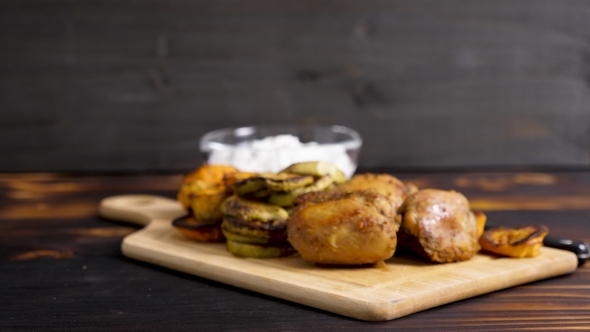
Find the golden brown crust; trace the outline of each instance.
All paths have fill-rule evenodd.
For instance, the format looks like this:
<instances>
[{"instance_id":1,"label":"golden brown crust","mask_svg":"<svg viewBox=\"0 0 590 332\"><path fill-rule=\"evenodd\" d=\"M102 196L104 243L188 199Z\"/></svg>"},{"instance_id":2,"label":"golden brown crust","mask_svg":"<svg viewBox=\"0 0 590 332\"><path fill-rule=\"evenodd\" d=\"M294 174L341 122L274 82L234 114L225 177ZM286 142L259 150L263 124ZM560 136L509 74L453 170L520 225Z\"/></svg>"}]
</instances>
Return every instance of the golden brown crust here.
<instances>
[{"instance_id":1,"label":"golden brown crust","mask_svg":"<svg viewBox=\"0 0 590 332\"><path fill-rule=\"evenodd\" d=\"M371 191L346 192L338 191L309 193L297 198L295 207L292 215L288 222L288 240L299 253L304 260L313 263L325 265L359 265L376 263L391 257L395 251L397 240L396 233L399 227L395 217L395 213L388 199L382 195Z\"/></svg>"},{"instance_id":2,"label":"golden brown crust","mask_svg":"<svg viewBox=\"0 0 590 332\"><path fill-rule=\"evenodd\" d=\"M221 221L222 214L219 209L220 205L231 193L231 187L225 184L228 179L237 176L245 176L232 166L224 165L213 165L204 165L184 176L182 185L177 194L177 198L181 203L196 219L209 222Z\"/></svg>"},{"instance_id":3,"label":"golden brown crust","mask_svg":"<svg viewBox=\"0 0 590 332\"><path fill-rule=\"evenodd\" d=\"M412 190L416 187L407 186L400 180L388 174L382 174L366 173L353 176L350 180L341 185L336 189L347 192L359 190L371 190L389 198L392 202L393 208L397 210L402 204L406 198L409 190Z\"/></svg>"},{"instance_id":4,"label":"golden brown crust","mask_svg":"<svg viewBox=\"0 0 590 332\"><path fill-rule=\"evenodd\" d=\"M487 217L482 211L478 210L472 210L472 211L476 218L477 226L477 237L480 238L483 234L485 230L486 220L487 222Z\"/></svg>"},{"instance_id":5,"label":"golden brown crust","mask_svg":"<svg viewBox=\"0 0 590 332\"><path fill-rule=\"evenodd\" d=\"M441 263L467 260L474 256L480 249L478 238L478 225L476 217L471 211L467 199L461 194L454 191L448 191L432 189L425 189L419 191L407 198L400 210L403 219L400 232L406 233L399 238L401 245L427 257L432 261ZM420 249L416 248L419 244Z\"/></svg>"},{"instance_id":6,"label":"golden brown crust","mask_svg":"<svg viewBox=\"0 0 590 332\"><path fill-rule=\"evenodd\" d=\"M190 183L200 181L213 185L218 185L223 183L225 177L231 174L239 172L236 168L228 165L218 164L205 164L195 170L191 172L186 174L183 178L183 183Z\"/></svg>"}]
</instances>

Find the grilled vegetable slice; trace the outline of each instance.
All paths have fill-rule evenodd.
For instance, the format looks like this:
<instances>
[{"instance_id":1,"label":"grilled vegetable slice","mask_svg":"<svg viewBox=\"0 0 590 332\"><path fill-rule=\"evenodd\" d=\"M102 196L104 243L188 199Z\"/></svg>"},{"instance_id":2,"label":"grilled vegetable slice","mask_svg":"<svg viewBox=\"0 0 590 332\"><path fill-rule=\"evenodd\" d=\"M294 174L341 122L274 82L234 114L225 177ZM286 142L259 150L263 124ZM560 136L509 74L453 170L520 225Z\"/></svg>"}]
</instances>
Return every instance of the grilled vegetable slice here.
<instances>
[{"instance_id":1,"label":"grilled vegetable slice","mask_svg":"<svg viewBox=\"0 0 590 332\"><path fill-rule=\"evenodd\" d=\"M507 228L501 227L492 229L485 231L480 239L480 244L484 250L500 255L519 258L537 256L540 252L540 248L543 244L544 237L548 234L548 230L546 226L527 226L518 228Z\"/></svg>"},{"instance_id":2,"label":"grilled vegetable slice","mask_svg":"<svg viewBox=\"0 0 590 332\"><path fill-rule=\"evenodd\" d=\"M223 214L247 221L253 221L270 222L278 220L286 220L290 216L286 210L279 206L243 199L235 195L232 195L223 202L221 206L221 210Z\"/></svg>"},{"instance_id":3,"label":"grilled vegetable slice","mask_svg":"<svg viewBox=\"0 0 590 332\"><path fill-rule=\"evenodd\" d=\"M277 244L282 243L286 243L287 239L286 227L287 221L283 220L266 223L257 221L245 221L229 216L225 216L221 225L223 233L226 237L235 241L247 243L273 243Z\"/></svg>"},{"instance_id":4,"label":"grilled vegetable slice","mask_svg":"<svg viewBox=\"0 0 590 332\"><path fill-rule=\"evenodd\" d=\"M224 242L225 238L223 234L219 223L215 223L199 221L189 215L174 219L172 224L181 234L188 238L195 240L207 242Z\"/></svg>"},{"instance_id":5,"label":"grilled vegetable slice","mask_svg":"<svg viewBox=\"0 0 590 332\"><path fill-rule=\"evenodd\" d=\"M313 183L315 179L310 175L288 174L268 174L264 176L268 189L271 191L279 192L280 191L289 191L294 190L298 188L304 187Z\"/></svg>"},{"instance_id":6,"label":"grilled vegetable slice","mask_svg":"<svg viewBox=\"0 0 590 332\"><path fill-rule=\"evenodd\" d=\"M249 237L236 233L235 233L225 230L222 225L222 230L223 234L228 241L230 240L236 242L242 243L261 244L268 244L269 240L265 238L257 237Z\"/></svg>"},{"instance_id":7,"label":"grilled vegetable slice","mask_svg":"<svg viewBox=\"0 0 590 332\"><path fill-rule=\"evenodd\" d=\"M312 175L317 177L321 177L325 175L330 175L334 181L334 182L338 184L346 182L346 177L343 172L339 169L333 164L326 162L318 161L313 162L303 162L294 164L288 167L279 173L291 173L307 175Z\"/></svg>"},{"instance_id":8,"label":"grilled vegetable slice","mask_svg":"<svg viewBox=\"0 0 590 332\"><path fill-rule=\"evenodd\" d=\"M297 252L290 245L274 246L268 246L249 243L244 243L238 242L231 240L227 240L226 244L229 252L237 256L241 257L264 258L273 258L290 256L295 254Z\"/></svg>"},{"instance_id":9,"label":"grilled vegetable slice","mask_svg":"<svg viewBox=\"0 0 590 332\"><path fill-rule=\"evenodd\" d=\"M225 175L223 180L223 184L229 189L233 188L233 187L237 182L245 180L256 176L260 174L252 172L251 172L238 172L234 173L230 173Z\"/></svg>"},{"instance_id":10,"label":"grilled vegetable slice","mask_svg":"<svg viewBox=\"0 0 590 332\"><path fill-rule=\"evenodd\" d=\"M236 182L233 186L233 190L235 194L241 197L264 190L266 190L266 183L263 177L257 176L249 178L244 180Z\"/></svg>"},{"instance_id":11,"label":"grilled vegetable slice","mask_svg":"<svg viewBox=\"0 0 590 332\"><path fill-rule=\"evenodd\" d=\"M264 195L259 192L284 192L289 191L312 184L314 180L313 176L308 175L290 174L276 174L266 173L253 177L238 182L234 184L234 190L237 195L243 197L251 194L257 197L263 197Z\"/></svg>"},{"instance_id":12,"label":"grilled vegetable slice","mask_svg":"<svg viewBox=\"0 0 590 332\"><path fill-rule=\"evenodd\" d=\"M278 205L284 207L288 207L292 205L295 198L305 193L312 192L320 191L328 188L334 182L333 178L329 175L325 175L315 180L313 184L303 187L295 189L289 192L283 193L274 193L269 196L269 203L271 204Z\"/></svg>"}]
</instances>

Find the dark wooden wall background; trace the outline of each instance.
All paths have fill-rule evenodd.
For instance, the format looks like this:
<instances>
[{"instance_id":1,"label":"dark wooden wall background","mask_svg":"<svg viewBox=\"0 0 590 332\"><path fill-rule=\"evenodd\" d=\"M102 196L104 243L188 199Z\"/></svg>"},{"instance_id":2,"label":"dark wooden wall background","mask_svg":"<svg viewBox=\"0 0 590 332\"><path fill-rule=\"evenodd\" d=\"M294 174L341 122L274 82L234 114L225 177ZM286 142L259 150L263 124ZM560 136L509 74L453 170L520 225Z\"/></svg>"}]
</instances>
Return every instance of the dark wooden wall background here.
<instances>
[{"instance_id":1,"label":"dark wooden wall background","mask_svg":"<svg viewBox=\"0 0 590 332\"><path fill-rule=\"evenodd\" d=\"M188 170L201 162L197 139L207 131L221 127L273 123L343 124L357 129L365 139L361 167L546 166L587 167L590 162L590 1L477 1L473 0L441 1L364 1L144 0L47 1L3 0L0 4L0 172L37 171Z\"/></svg>"}]
</instances>

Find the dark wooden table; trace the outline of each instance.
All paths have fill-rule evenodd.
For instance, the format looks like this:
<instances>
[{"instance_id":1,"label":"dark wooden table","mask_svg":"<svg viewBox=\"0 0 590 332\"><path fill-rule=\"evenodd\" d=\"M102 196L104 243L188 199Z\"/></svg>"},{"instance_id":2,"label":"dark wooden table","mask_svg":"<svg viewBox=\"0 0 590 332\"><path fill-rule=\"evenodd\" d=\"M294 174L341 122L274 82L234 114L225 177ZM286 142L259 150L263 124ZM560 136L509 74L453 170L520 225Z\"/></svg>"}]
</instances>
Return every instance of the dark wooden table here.
<instances>
[{"instance_id":1,"label":"dark wooden table","mask_svg":"<svg viewBox=\"0 0 590 332\"><path fill-rule=\"evenodd\" d=\"M590 263L579 268L575 273L512 288L442 306L387 322L364 322L125 258L120 251L121 238L137 229L133 226L102 219L97 215L97 203L104 197L120 194L145 193L173 197L180 183L181 175L74 175L52 174L0 174L0 330L146 330L150 331L177 330L203 331L226 330L272 331L279 330L374 330L383 329L426 330L550 330L587 329L590 325ZM413 182L420 187L452 189L465 193L474 207L485 211L490 221L505 225L546 224L552 235L590 242L590 171L536 172L487 172L397 173L381 170Z\"/></svg>"}]
</instances>

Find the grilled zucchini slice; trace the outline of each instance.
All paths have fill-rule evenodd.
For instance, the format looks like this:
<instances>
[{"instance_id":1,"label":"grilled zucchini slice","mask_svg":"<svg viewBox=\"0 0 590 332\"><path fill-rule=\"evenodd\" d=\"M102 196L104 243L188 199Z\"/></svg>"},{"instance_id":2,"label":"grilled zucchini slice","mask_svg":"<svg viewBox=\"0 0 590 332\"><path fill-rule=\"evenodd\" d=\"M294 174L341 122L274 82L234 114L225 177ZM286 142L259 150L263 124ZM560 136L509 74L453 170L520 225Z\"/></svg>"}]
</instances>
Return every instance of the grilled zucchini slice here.
<instances>
[{"instance_id":1,"label":"grilled zucchini slice","mask_svg":"<svg viewBox=\"0 0 590 332\"><path fill-rule=\"evenodd\" d=\"M283 208L279 206L244 199L234 195L232 195L225 200L221 205L221 210L223 214L247 221L253 221L270 222L278 220L286 220L289 216L288 212Z\"/></svg>"},{"instance_id":2,"label":"grilled zucchini slice","mask_svg":"<svg viewBox=\"0 0 590 332\"><path fill-rule=\"evenodd\" d=\"M234 241L228 239L226 243L228 251L234 255L241 257L264 258L273 258L290 256L296 253L295 249L289 245L275 246L269 246L247 243L243 243Z\"/></svg>"},{"instance_id":3,"label":"grilled zucchini slice","mask_svg":"<svg viewBox=\"0 0 590 332\"><path fill-rule=\"evenodd\" d=\"M242 197L247 196L250 194L256 197L262 197L266 195L260 194L260 192L286 192L312 184L314 180L313 176L309 175L291 174L286 173L278 174L265 173L260 175L245 179L234 184L234 191L237 195Z\"/></svg>"},{"instance_id":4,"label":"grilled zucchini slice","mask_svg":"<svg viewBox=\"0 0 590 332\"><path fill-rule=\"evenodd\" d=\"M287 240L286 226L288 222L286 220L267 223L255 221L253 222L244 221L230 216L225 216L221 226L224 235L229 239L240 242L251 243L285 243Z\"/></svg>"},{"instance_id":5,"label":"grilled zucchini slice","mask_svg":"<svg viewBox=\"0 0 590 332\"><path fill-rule=\"evenodd\" d=\"M329 175L333 178L334 182L338 184L346 182L346 177L342 171L338 167L331 163L327 162L319 161L313 162L303 162L294 164L288 167L279 173L292 173L306 175L310 175L318 177Z\"/></svg>"},{"instance_id":6,"label":"grilled zucchini slice","mask_svg":"<svg viewBox=\"0 0 590 332\"><path fill-rule=\"evenodd\" d=\"M313 184L303 187L295 189L289 192L283 193L274 193L269 196L269 203L271 204L278 205L283 207L287 207L292 206L294 199L299 196L305 193L319 191L326 189L334 183L334 179L329 174L321 177L316 180Z\"/></svg>"}]
</instances>

